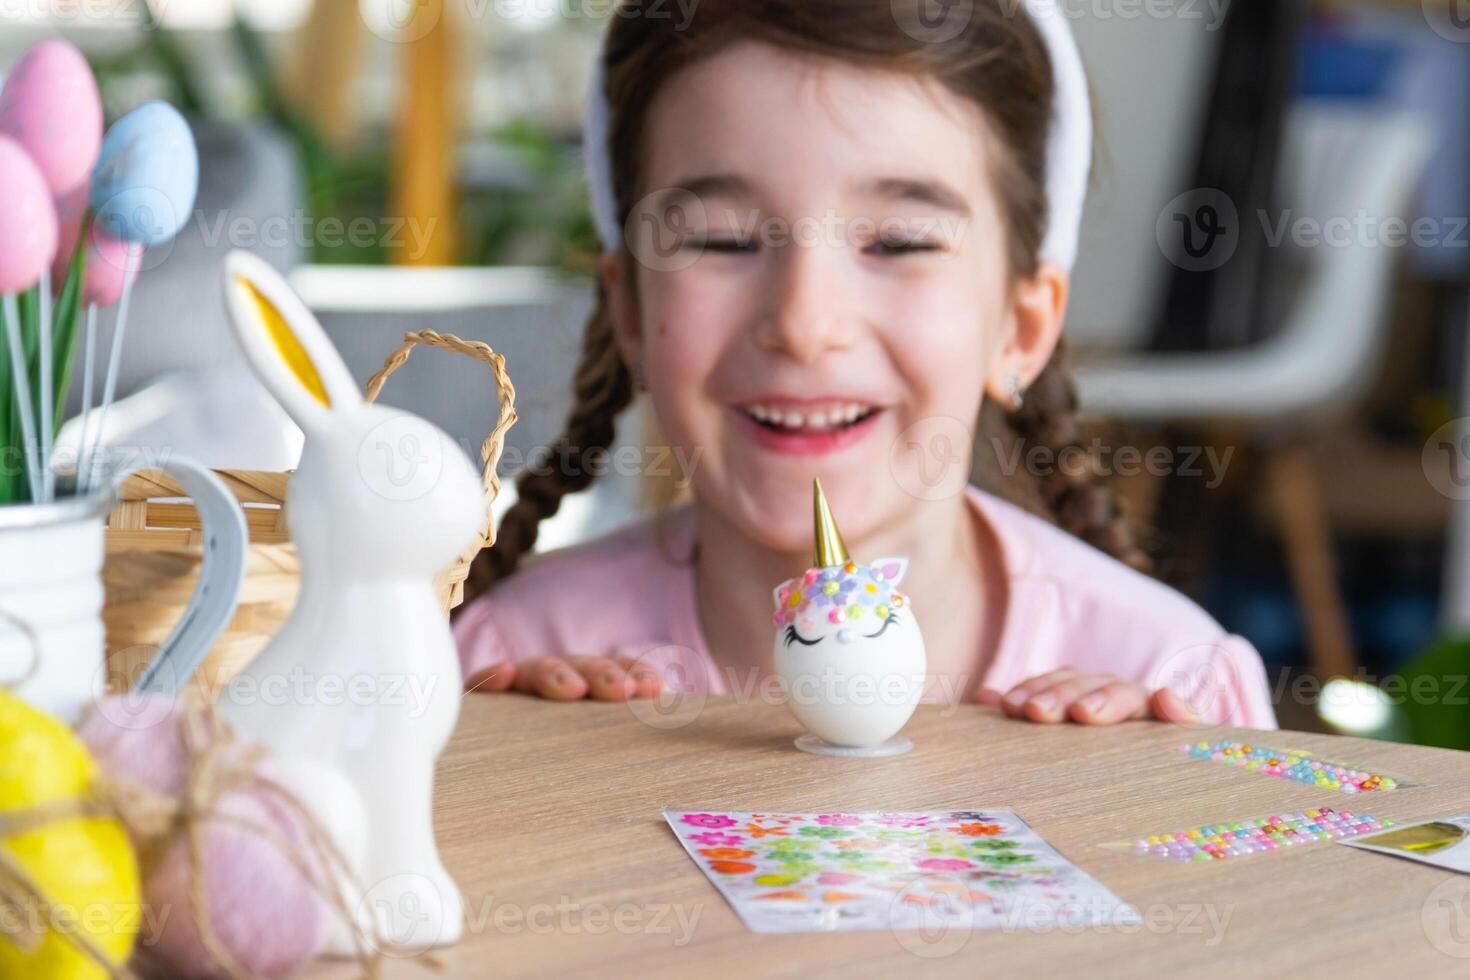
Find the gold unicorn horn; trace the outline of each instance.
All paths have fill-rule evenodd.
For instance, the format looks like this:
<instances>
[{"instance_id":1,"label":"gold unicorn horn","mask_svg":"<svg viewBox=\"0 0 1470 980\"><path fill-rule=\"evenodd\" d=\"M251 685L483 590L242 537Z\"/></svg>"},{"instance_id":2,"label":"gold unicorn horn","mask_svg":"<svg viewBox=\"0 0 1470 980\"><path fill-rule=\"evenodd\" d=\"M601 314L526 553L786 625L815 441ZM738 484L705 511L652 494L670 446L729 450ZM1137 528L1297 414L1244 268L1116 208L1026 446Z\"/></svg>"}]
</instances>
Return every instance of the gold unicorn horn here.
<instances>
[{"instance_id":1,"label":"gold unicorn horn","mask_svg":"<svg viewBox=\"0 0 1470 980\"><path fill-rule=\"evenodd\" d=\"M846 564L851 560L826 499L819 479L814 479L814 567L821 568Z\"/></svg>"}]
</instances>

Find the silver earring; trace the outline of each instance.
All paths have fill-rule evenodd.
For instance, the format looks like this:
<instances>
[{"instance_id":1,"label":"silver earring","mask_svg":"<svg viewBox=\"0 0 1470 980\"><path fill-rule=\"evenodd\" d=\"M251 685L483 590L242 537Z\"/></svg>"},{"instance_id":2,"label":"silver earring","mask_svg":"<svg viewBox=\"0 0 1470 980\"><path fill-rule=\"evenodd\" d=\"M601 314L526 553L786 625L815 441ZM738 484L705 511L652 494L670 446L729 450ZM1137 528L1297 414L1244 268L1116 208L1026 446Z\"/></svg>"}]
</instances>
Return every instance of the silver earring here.
<instances>
[{"instance_id":1,"label":"silver earring","mask_svg":"<svg viewBox=\"0 0 1470 980\"><path fill-rule=\"evenodd\" d=\"M1011 410L1016 411L1022 409L1024 402L1024 394L1019 377L1015 375L1011 375L1007 382L1007 391L1011 401Z\"/></svg>"},{"instance_id":2,"label":"silver earring","mask_svg":"<svg viewBox=\"0 0 1470 980\"><path fill-rule=\"evenodd\" d=\"M639 360L634 366L633 371L633 376L636 389L641 392L647 391L647 384L643 360Z\"/></svg>"}]
</instances>

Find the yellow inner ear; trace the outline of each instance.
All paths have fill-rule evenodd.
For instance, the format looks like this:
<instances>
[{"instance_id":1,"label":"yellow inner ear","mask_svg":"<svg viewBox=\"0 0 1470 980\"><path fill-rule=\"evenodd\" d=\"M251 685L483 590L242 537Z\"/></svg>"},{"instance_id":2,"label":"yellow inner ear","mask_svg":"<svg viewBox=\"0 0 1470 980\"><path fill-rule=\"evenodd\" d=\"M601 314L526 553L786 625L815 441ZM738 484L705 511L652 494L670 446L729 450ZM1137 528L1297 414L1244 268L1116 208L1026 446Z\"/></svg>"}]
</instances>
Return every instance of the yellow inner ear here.
<instances>
[{"instance_id":1,"label":"yellow inner ear","mask_svg":"<svg viewBox=\"0 0 1470 980\"><path fill-rule=\"evenodd\" d=\"M328 408L331 404L323 383L308 354L277 307L251 282L242 277L237 277L237 282L253 300L262 323L281 357L301 384L318 402Z\"/></svg>"}]
</instances>

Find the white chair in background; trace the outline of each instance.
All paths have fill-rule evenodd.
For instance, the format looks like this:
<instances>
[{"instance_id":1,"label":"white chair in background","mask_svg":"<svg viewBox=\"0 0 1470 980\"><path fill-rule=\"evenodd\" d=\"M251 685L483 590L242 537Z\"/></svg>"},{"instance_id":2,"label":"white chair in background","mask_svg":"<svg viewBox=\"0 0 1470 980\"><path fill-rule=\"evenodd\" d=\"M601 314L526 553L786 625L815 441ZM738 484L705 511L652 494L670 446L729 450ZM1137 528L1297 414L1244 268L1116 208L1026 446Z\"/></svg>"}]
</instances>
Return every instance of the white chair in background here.
<instances>
[{"instance_id":1,"label":"white chair in background","mask_svg":"<svg viewBox=\"0 0 1470 980\"><path fill-rule=\"evenodd\" d=\"M1324 676L1353 673L1357 666L1332 556L1332 538L1311 458L1302 448L1321 424L1352 405L1374 377L1387 337L1397 249L1383 222L1404 215L1434 146L1433 131L1417 116L1337 102L1303 100L1288 116L1278 185L1281 210L1265 217L1274 232L1284 216L1313 230L1336 218L1331 242L1302 248L1288 223L1271 276L1287 275L1285 317L1268 339L1244 349L1186 354L1126 354L1078 365L1077 378L1083 410L1096 419L1135 424L1183 423L1244 428L1270 448L1269 493L1278 517L1292 579L1306 618L1312 665ZM1258 215L1240 214L1240 222L1257 222Z\"/></svg>"}]
</instances>

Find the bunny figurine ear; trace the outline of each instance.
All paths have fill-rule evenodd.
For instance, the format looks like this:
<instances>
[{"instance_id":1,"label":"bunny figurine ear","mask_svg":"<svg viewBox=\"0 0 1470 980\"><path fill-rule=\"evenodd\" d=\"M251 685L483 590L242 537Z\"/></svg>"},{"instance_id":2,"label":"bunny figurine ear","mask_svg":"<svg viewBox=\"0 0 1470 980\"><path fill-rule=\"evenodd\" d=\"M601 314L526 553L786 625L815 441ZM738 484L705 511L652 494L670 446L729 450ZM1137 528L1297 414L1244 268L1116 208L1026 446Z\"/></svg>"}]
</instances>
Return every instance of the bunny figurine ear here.
<instances>
[{"instance_id":1,"label":"bunny figurine ear","mask_svg":"<svg viewBox=\"0 0 1470 980\"><path fill-rule=\"evenodd\" d=\"M884 582L891 588L896 587L906 573L908 566L908 558L884 558L871 563L870 568L874 577Z\"/></svg>"},{"instance_id":2,"label":"bunny figurine ear","mask_svg":"<svg viewBox=\"0 0 1470 980\"><path fill-rule=\"evenodd\" d=\"M273 267L251 253L235 251L225 258L226 304L233 320L235 336L254 371L286 411L308 434L328 429L331 415L362 405L364 398L339 354L312 313Z\"/></svg>"}]
</instances>

